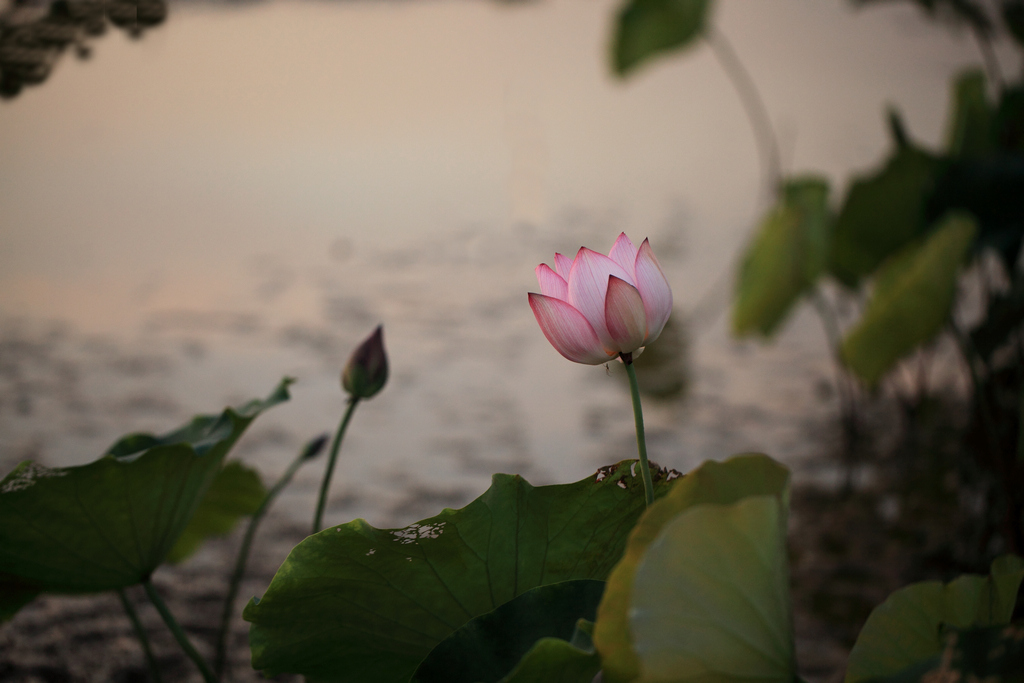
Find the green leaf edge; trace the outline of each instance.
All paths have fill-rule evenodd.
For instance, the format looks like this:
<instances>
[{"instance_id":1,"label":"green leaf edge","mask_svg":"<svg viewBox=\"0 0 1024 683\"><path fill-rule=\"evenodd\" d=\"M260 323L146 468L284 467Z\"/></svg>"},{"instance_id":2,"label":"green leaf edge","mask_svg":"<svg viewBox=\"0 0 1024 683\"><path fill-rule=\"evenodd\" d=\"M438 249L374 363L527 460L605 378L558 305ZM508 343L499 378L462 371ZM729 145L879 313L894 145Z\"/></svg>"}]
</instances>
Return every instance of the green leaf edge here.
<instances>
[{"instance_id":1,"label":"green leaf edge","mask_svg":"<svg viewBox=\"0 0 1024 683\"><path fill-rule=\"evenodd\" d=\"M193 457L202 457L226 437L234 435L223 450L220 458L224 458L254 418L263 411L290 399L288 388L296 380L285 376L266 399L254 399L237 408L226 407L220 415L199 415L183 426L160 436L143 433L129 434L115 442L100 459L87 464L63 468L46 468L29 461L22 461L0 481L0 496L5 492L5 485L10 485L19 474L30 468L50 474L106 465L112 461L129 466L152 453L160 454L177 451ZM126 587L135 583L84 590L56 586L14 573L0 572L0 623L10 620L22 608L43 592L76 594L101 592ZM215 429L194 444L180 442L175 440L219 424L226 426ZM163 562L163 558L145 572L147 576ZM195 505L197 508L205 492L196 497ZM235 432L240 422L242 427ZM167 544L168 553L172 544Z\"/></svg>"},{"instance_id":2,"label":"green leaf edge","mask_svg":"<svg viewBox=\"0 0 1024 683\"><path fill-rule=\"evenodd\" d=\"M731 504L750 496L769 494L779 496L784 511L789 509L789 470L767 455L751 453L737 455L723 462L708 461L678 480L667 494L648 509L640 519L629 536L623 557L609 575L594 630L594 644L601 657L603 673L606 683L625 683L640 676L639 661L634 651L628 615L636 570L650 544L654 542L663 527L677 515L694 506L706 503Z\"/></svg>"},{"instance_id":3,"label":"green leaf edge","mask_svg":"<svg viewBox=\"0 0 1024 683\"><path fill-rule=\"evenodd\" d=\"M877 679L884 680L918 666L943 650L942 627L967 628L1006 625L1010 623L1019 588L1024 576L1024 559L1015 555L1004 555L993 560L989 576L964 574L945 584L938 581L929 581L912 584L894 592L870 614L851 651L844 683L865 683ZM881 638L885 646L891 644L883 637L891 623L907 621L900 613L900 606L906 601L912 605L915 601L912 597L926 592L933 593L933 600L942 601L944 610L969 608L974 616L968 621L962 619L957 623L934 620L931 615L915 610L911 616L923 622L923 630L935 633L935 643L932 651L905 662L895 670L881 671L871 668L878 657L872 641ZM969 602L969 594L980 595L987 588L992 599L986 616L980 614L981 605ZM960 601L956 604L948 604L947 600ZM957 617L946 613L945 618Z\"/></svg>"}]
</instances>

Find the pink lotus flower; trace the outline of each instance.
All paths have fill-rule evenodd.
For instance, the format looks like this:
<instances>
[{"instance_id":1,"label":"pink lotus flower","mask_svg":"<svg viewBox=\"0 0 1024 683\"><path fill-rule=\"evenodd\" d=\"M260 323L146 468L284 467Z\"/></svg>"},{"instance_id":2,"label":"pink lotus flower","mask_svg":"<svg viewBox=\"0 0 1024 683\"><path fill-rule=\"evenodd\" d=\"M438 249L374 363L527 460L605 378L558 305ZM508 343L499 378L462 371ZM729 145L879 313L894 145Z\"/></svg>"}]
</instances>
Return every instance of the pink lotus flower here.
<instances>
[{"instance_id":1,"label":"pink lotus flower","mask_svg":"<svg viewBox=\"0 0 1024 683\"><path fill-rule=\"evenodd\" d=\"M672 297L669 285L646 238L639 249L622 232L607 256L582 247L572 261L560 254L555 254L555 270L542 263L535 270L542 294L529 293L529 302L544 335L560 354L574 362L596 365L635 351L654 341L661 333L671 313Z\"/></svg>"}]
</instances>

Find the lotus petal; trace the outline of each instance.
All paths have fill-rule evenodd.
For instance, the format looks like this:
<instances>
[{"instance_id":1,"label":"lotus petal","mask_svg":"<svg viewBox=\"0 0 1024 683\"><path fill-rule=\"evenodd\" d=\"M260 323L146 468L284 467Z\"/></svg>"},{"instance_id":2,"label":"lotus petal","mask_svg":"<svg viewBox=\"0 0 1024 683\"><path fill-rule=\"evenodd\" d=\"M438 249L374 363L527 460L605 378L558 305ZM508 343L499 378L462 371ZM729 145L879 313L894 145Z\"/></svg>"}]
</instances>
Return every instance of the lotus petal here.
<instances>
[{"instance_id":1,"label":"lotus petal","mask_svg":"<svg viewBox=\"0 0 1024 683\"><path fill-rule=\"evenodd\" d=\"M636 258L638 249L623 231L619 236L609 253L609 257L621 266L630 276L634 276ZM629 281L635 284L635 278Z\"/></svg>"},{"instance_id":2,"label":"lotus petal","mask_svg":"<svg viewBox=\"0 0 1024 683\"><path fill-rule=\"evenodd\" d=\"M567 300L568 286L566 281L546 264L540 264L535 270L542 294L546 296L550 296L564 301Z\"/></svg>"},{"instance_id":3,"label":"lotus petal","mask_svg":"<svg viewBox=\"0 0 1024 683\"><path fill-rule=\"evenodd\" d=\"M570 361L594 365L605 363L616 355L606 351L590 323L582 313L566 302L553 297L529 292L529 303L544 335L556 350Z\"/></svg>"},{"instance_id":4,"label":"lotus petal","mask_svg":"<svg viewBox=\"0 0 1024 683\"><path fill-rule=\"evenodd\" d=\"M624 269L608 257L592 250L582 247L575 258L568 282L568 302L586 317L606 349L612 349L616 347L608 330L605 318L605 301L608 285L608 279L611 274L632 285L632 277L627 274Z\"/></svg>"},{"instance_id":5,"label":"lotus petal","mask_svg":"<svg viewBox=\"0 0 1024 683\"><path fill-rule=\"evenodd\" d=\"M647 322L647 332L643 346L653 342L660 334L672 311L672 295L670 286L646 238L637 252L635 263L636 285L644 304Z\"/></svg>"},{"instance_id":6,"label":"lotus petal","mask_svg":"<svg viewBox=\"0 0 1024 683\"><path fill-rule=\"evenodd\" d=\"M570 273L573 261L567 257L559 253L555 253L555 269L558 275L567 281Z\"/></svg>"},{"instance_id":7,"label":"lotus petal","mask_svg":"<svg viewBox=\"0 0 1024 683\"><path fill-rule=\"evenodd\" d=\"M612 275L609 280L605 305L607 328L620 353L630 353L643 345L647 327L644 303L637 289L623 280Z\"/></svg>"},{"instance_id":8,"label":"lotus petal","mask_svg":"<svg viewBox=\"0 0 1024 683\"><path fill-rule=\"evenodd\" d=\"M637 248L625 233L620 233L607 256L582 246L572 260L556 252L553 268L543 263L535 269L542 293L529 295L531 306L545 335L562 355L575 362L597 364L628 352L637 357L645 346L659 336L671 314L673 294L647 239Z\"/></svg>"}]
</instances>

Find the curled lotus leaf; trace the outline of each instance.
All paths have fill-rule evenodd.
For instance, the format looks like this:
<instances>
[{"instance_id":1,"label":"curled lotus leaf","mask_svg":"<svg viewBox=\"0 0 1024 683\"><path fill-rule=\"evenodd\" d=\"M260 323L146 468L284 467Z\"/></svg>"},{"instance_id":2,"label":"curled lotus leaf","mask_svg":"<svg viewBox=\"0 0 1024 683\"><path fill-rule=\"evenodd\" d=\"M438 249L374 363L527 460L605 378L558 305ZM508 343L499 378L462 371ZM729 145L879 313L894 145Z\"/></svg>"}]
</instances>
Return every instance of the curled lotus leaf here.
<instances>
[{"instance_id":1,"label":"curled lotus leaf","mask_svg":"<svg viewBox=\"0 0 1024 683\"><path fill-rule=\"evenodd\" d=\"M225 410L220 415L196 417L190 424L162 436L132 435L117 442L104 457L86 465L53 469L31 462L22 463L0 481L0 614L10 616L32 592L87 593L123 588L143 581L165 560L219 472L225 455L260 412L288 399L288 380L283 381L268 398Z\"/></svg>"}]
</instances>

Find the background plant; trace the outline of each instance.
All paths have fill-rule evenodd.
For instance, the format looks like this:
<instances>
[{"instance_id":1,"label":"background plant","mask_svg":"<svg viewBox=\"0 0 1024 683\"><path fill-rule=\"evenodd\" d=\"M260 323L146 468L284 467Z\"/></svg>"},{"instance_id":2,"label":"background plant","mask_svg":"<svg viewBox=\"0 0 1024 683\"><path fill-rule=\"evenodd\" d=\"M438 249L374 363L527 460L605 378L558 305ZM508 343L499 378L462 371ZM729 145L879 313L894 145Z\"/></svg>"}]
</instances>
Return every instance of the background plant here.
<instances>
[{"instance_id":1,"label":"background plant","mask_svg":"<svg viewBox=\"0 0 1024 683\"><path fill-rule=\"evenodd\" d=\"M1006 35L1019 49L1024 47L1024 5L1016 0L999 3L995 14L972 0L916 2L930 15L967 28L977 40L986 70L969 70L953 80L944 148L933 151L914 141L895 108L888 113L893 149L877 168L853 179L839 200L832 199L828 180L816 175L785 176L772 127L755 85L722 35L712 26L710 1L644 0L625 3L617 18L612 48L612 69L624 77L656 57L692 46L703 37L732 78L758 138L767 184L773 189L774 203L761 220L741 260L730 321L735 335L773 338L802 299L811 301L822 318L837 366L837 387L842 403L848 457L855 456L863 426L858 423L857 406L886 382L898 388L897 374L910 370L919 378L914 394L895 389L910 420L916 417L927 394L927 370L941 336L953 339L973 389L973 413L967 431L969 444L956 468L984 492L986 516L980 533L982 557L998 547L1024 552L1024 436L1020 428L1024 399L1024 276L1020 264L1024 219L1024 80L1004 74L992 47L993 40ZM982 296L980 316L964 310L963 300L978 290ZM860 308L859 314L843 324L836 310Z\"/></svg>"}]
</instances>

